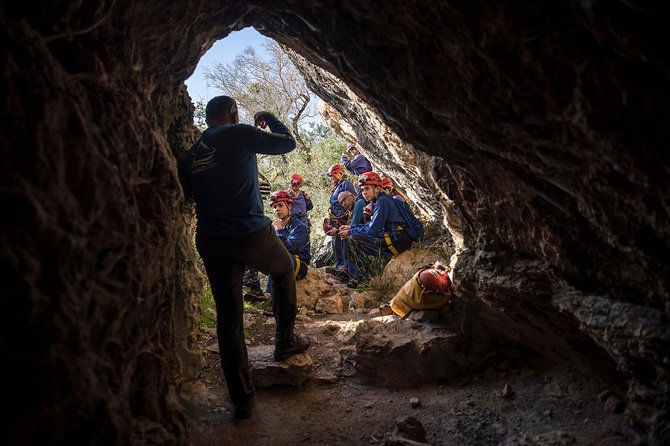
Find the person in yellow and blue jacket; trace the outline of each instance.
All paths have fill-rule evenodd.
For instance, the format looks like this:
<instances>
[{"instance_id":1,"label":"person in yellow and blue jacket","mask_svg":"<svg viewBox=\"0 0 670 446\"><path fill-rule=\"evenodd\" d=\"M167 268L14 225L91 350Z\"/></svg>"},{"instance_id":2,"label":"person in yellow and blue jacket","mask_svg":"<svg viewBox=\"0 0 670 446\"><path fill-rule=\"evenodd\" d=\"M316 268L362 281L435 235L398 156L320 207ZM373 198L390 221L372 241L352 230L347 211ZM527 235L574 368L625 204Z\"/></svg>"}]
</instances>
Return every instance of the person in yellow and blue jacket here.
<instances>
[{"instance_id":1,"label":"person in yellow and blue jacket","mask_svg":"<svg viewBox=\"0 0 670 446\"><path fill-rule=\"evenodd\" d=\"M372 274L372 266L374 262L384 262L410 248L412 244L423 235L423 227L413 214L405 202L391 198L382 189L382 179L376 172L366 172L360 175L358 183L364 200L369 203L374 203L374 209L370 222L363 224L342 225L339 230L339 237L349 242L349 257L347 261L347 268L349 276L348 287L357 288L361 281Z\"/></svg>"}]
</instances>

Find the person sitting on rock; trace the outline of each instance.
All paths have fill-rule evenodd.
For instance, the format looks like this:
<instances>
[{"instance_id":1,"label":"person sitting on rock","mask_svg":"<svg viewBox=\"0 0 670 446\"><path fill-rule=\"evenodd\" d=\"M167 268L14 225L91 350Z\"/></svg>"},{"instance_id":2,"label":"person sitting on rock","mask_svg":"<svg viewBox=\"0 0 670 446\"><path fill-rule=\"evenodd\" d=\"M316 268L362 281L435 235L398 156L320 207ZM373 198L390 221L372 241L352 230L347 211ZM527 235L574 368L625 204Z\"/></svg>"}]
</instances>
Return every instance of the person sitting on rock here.
<instances>
[{"instance_id":1,"label":"person sitting on rock","mask_svg":"<svg viewBox=\"0 0 670 446\"><path fill-rule=\"evenodd\" d=\"M343 224L351 224L356 221L362 221L359 214L358 216L355 214L356 208L355 204L357 204L356 196L350 191L342 191L338 196L338 201L345 212L348 218ZM359 206L360 209L358 211L360 215L363 208ZM359 220L354 220L356 218Z\"/></svg>"},{"instance_id":2,"label":"person sitting on rock","mask_svg":"<svg viewBox=\"0 0 670 446\"><path fill-rule=\"evenodd\" d=\"M354 194L355 190L353 186L345 177L345 169L339 164L334 164L329 169L327 173L333 183L333 187L331 191L329 219L335 223L327 234L333 237L332 242L333 256L335 260L335 268L327 267L326 272L334 275L342 280L343 275L347 274L346 260L348 256L348 244L337 235L337 228L343 224L347 223L348 218L338 200L339 194L344 191L348 191Z\"/></svg>"},{"instance_id":3,"label":"person sitting on rock","mask_svg":"<svg viewBox=\"0 0 670 446\"><path fill-rule=\"evenodd\" d=\"M347 265L350 278L348 286L352 288L358 287L360 281L372 275L372 265L375 260L386 261L410 248L414 240L406 230L410 224L404 209L400 210L401 203L391 198L382 191L382 180L376 172L367 172L360 175L359 182L364 200L374 203L374 211L370 222L366 224L360 224L344 225L340 227L339 234L342 239L348 240L350 253Z\"/></svg>"},{"instance_id":4,"label":"person sitting on rock","mask_svg":"<svg viewBox=\"0 0 670 446\"><path fill-rule=\"evenodd\" d=\"M291 216L303 222L310 229L310 224L307 212L313 209L313 204L307 193L300 189L303 181L302 175L296 173L291 176L289 193L293 201L293 205L291 211Z\"/></svg>"},{"instance_id":5,"label":"person sitting on rock","mask_svg":"<svg viewBox=\"0 0 670 446\"><path fill-rule=\"evenodd\" d=\"M408 197L395 187L391 180L385 177L382 177L382 190L390 197L409 203Z\"/></svg>"},{"instance_id":6,"label":"person sitting on rock","mask_svg":"<svg viewBox=\"0 0 670 446\"><path fill-rule=\"evenodd\" d=\"M289 192L284 190L277 190L270 195L269 203L276 217L272 224L276 234L291 255L293 263L296 280L300 280L305 278L311 258L310 248L309 232L306 225L298 219L291 216L291 211L293 204L292 198ZM272 303L271 299L263 313L268 316L273 316ZM272 278L269 277L266 292L270 293L272 288Z\"/></svg>"}]
</instances>

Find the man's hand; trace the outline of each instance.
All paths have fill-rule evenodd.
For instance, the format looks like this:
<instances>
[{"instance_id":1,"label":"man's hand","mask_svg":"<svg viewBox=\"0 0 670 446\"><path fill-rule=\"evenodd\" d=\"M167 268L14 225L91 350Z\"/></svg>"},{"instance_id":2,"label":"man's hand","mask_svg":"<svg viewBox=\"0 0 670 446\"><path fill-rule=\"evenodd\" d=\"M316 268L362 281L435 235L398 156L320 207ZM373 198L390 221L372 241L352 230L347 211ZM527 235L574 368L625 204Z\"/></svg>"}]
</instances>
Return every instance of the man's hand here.
<instances>
[{"instance_id":1,"label":"man's hand","mask_svg":"<svg viewBox=\"0 0 670 446\"><path fill-rule=\"evenodd\" d=\"M305 199L309 199L309 197L307 193L303 191L303 196L304 194Z\"/></svg>"},{"instance_id":2,"label":"man's hand","mask_svg":"<svg viewBox=\"0 0 670 446\"><path fill-rule=\"evenodd\" d=\"M348 239L348 234L351 227L350 225L342 225L339 229L339 234L340 238L344 240Z\"/></svg>"},{"instance_id":3,"label":"man's hand","mask_svg":"<svg viewBox=\"0 0 670 446\"><path fill-rule=\"evenodd\" d=\"M278 230L284 229L283 228L284 226L282 220L278 219L275 219L272 224L275 229Z\"/></svg>"},{"instance_id":4,"label":"man's hand","mask_svg":"<svg viewBox=\"0 0 670 446\"><path fill-rule=\"evenodd\" d=\"M254 116L254 126L259 127L264 130L267 126L267 122L266 122L268 115L272 115L268 112L264 111L259 111L261 112L257 112Z\"/></svg>"},{"instance_id":5,"label":"man's hand","mask_svg":"<svg viewBox=\"0 0 670 446\"><path fill-rule=\"evenodd\" d=\"M327 233L327 235L334 236L337 234L337 228L334 228L330 229Z\"/></svg>"}]
</instances>

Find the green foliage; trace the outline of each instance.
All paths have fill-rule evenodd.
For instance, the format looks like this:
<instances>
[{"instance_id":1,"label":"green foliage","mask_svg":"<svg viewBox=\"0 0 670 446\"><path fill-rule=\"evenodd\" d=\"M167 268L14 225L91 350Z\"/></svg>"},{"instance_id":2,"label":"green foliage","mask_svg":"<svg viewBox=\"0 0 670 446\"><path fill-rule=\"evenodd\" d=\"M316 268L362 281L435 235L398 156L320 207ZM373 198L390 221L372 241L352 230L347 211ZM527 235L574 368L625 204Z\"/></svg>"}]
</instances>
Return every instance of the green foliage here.
<instances>
[{"instance_id":1,"label":"green foliage","mask_svg":"<svg viewBox=\"0 0 670 446\"><path fill-rule=\"evenodd\" d=\"M209 283L203 288L200 299L202 320L202 326L208 328L212 328L216 327L216 308L215 303Z\"/></svg>"},{"instance_id":2,"label":"green foliage","mask_svg":"<svg viewBox=\"0 0 670 446\"><path fill-rule=\"evenodd\" d=\"M300 174L303 178L302 190L306 192L313 202L314 209L309 212L311 227L310 233L312 246L316 247L325 236L322 229L322 221L328 214L332 184L326 173L332 164L339 162L341 154L346 148L346 142L337 136L330 128L323 126L313 126L304 135L312 141L313 150L308 154L298 148L284 157L270 156L259 156L259 169L270 182L273 190L289 188L290 176L294 173ZM268 205L265 212L269 217L274 218Z\"/></svg>"},{"instance_id":3,"label":"green foliage","mask_svg":"<svg viewBox=\"0 0 670 446\"><path fill-rule=\"evenodd\" d=\"M340 161L341 154L346 150L346 142L337 136L331 128L325 126L316 112L316 98L279 44L268 40L264 45L265 58L249 47L243 49L231 64L215 64L206 71L206 78L209 85L236 99L241 121L250 123L254 112L264 110L272 112L289 127L297 142L297 148L290 153L279 156L258 155L259 171L269 180L273 190L289 188L290 175L298 172L303 178L302 188L312 200L314 207L309 213L311 225L311 239L313 249L323 241L322 220L328 216L332 184L326 173L331 165ZM195 105L194 122L201 130L205 130L205 102L201 98ZM274 219L271 210L267 204L265 210L267 217Z\"/></svg>"},{"instance_id":4,"label":"green foliage","mask_svg":"<svg viewBox=\"0 0 670 446\"><path fill-rule=\"evenodd\" d=\"M201 98L194 103L195 108L194 113L194 123L202 133L207 127L205 119L206 104L203 98Z\"/></svg>"}]
</instances>

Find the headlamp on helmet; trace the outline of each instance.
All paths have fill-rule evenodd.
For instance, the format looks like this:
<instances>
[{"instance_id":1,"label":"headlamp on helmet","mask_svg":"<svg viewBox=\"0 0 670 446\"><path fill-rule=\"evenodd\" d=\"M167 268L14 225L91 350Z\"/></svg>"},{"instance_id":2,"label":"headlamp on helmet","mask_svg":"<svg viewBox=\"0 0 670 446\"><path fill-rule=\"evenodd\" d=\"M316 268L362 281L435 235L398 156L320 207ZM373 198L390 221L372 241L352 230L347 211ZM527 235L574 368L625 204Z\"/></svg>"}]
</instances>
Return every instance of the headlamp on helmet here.
<instances>
[{"instance_id":1,"label":"headlamp on helmet","mask_svg":"<svg viewBox=\"0 0 670 446\"><path fill-rule=\"evenodd\" d=\"M291 176L291 180L290 181L292 185L297 185L302 184L303 179L302 176L296 173Z\"/></svg>"}]
</instances>

